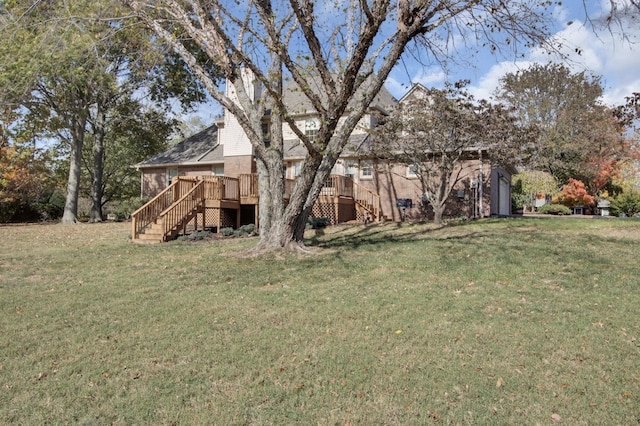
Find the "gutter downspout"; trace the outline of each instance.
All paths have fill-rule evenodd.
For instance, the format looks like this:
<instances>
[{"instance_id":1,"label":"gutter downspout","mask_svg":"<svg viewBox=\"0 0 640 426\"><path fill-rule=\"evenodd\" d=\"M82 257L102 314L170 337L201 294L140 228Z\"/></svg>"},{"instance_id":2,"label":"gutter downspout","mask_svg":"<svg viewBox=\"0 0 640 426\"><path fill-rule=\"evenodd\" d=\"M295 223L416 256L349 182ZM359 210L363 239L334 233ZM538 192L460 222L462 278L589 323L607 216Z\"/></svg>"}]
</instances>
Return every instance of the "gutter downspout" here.
<instances>
[{"instance_id":1,"label":"gutter downspout","mask_svg":"<svg viewBox=\"0 0 640 426\"><path fill-rule=\"evenodd\" d=\"M142 200L144 197L144 171L138 168L137 171L139 171L141 173L140 182L140 199Z\"/></svg>"}]
</instances>

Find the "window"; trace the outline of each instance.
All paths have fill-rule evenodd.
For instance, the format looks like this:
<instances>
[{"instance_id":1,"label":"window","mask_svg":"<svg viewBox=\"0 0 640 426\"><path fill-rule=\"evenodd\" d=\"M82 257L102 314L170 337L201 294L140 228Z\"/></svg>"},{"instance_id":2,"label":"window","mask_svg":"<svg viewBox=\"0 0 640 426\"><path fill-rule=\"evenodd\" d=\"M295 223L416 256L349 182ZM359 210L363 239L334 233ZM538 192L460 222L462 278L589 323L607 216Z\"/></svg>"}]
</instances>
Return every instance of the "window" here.
<instances>
[{"instance_id":1,"label":"window","mask_svg":"<svg viewBox=\"0 0 640 426\"><path fill-rule=\"evenodd\" d=\"M173 178L175 178L178 174L178 169L176 168L167 168L166 171L167 183L166 181L167 186L171 185Z\"/></svg>"},{"instance_id":2,"label":"window","mask_svg":"<svg viewBox=\"0 0 640 426\"><path fill-rule=\"evenodd\" d=\"M313 118L305 120L305 135L311 140L315 139L317 137L319 128L320 128L320 123L318 119L316 118Z\"/></svg>"},{"instance_id":3,"label":"window","mask_svg":"<svg viewBox=\"0 0 640 426\"><path fill-rule=\"evenodd\" d=\"M364 179L371 179L373 176L373 169L372 165L370 161L366 161L361 163L360 170L360 177Z\"/></svg>"},{"instance_id":4,"label":"window","mask_svg":"<svg viewBox=\"0 0 640 426\"><path fill-rule=\"evenodd\" d=\"M270 124L268 123L263 123L262 126L263 141L265 145L266 148L270 147L271 140L270 129Z\"/></svg>"},{"instance_id":5,"label":"window","mask_svg":"<svg viewBox=\"0 0 640 426\"><path fill-rule=\"evenodd\" d=\"M416 164L412 164L407 167L406 177L410 178L414 178L418 176L419 169L417 165Z\"/></svg>"},{"instance_id":6,"label":"window","mask_svg":"<svg viewBox=\"0 0 640 426\"><path fill-rule=\"evenodd\" d=\"M349 163L346 168L345 175L350 178L353 179L356 177L357 171L357 167L355 164Z\"/></svg>"},{"instance_id":7,"label":"window","mask_svg":"<svg viewBox=\"0 0 640 426\"><path fill-rule=\"evenodd\" d=\"M293 166L292 171L293 169L293 176L294 178L299 176L301 171L302 161L297 161L292 164Z\"/></svg>"},{"instance_id":8,"label":"window","mask_svg":"<svg viewBox=\"0 0 640 426\"><path fill-rule=\"evenodd\" d=\"M213 165L212 168L212 175L215 176L224 176L224 165L222 164L220 165Z\"/></svg>"}]
</instances>

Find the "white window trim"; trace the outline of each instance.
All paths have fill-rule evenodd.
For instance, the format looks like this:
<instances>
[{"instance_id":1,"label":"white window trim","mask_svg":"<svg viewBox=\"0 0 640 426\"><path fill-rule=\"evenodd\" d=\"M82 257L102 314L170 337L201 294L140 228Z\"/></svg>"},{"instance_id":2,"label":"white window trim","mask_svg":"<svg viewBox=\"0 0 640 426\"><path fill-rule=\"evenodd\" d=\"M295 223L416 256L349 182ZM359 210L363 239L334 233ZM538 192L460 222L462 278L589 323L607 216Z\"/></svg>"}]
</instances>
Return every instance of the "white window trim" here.
<instances>
[{"instance_id":1,"label":"white window trim","mask_svg":"<svg viewBox=\"0 0 640 426\"><path fill-rule=\"evenodd\" d=\"M373 164L369 161L365 161L360 164L359 171L360 180L361 179L367 180L369 179L373 179ZM365 174L365 171L369 172Z\"/></svg>"},{"instance_id":2,"label":"white window trim","mask_svg":"<svg viewBox=\"0 0 640 426\"><path fill-rule=\"evenodd\" d=\"M414 163L414 165L408 165L406 168L406 177L409 178L418 178L418 176L415 170L417 169L417 167Z\"/></svg>"},{"instance_id":3,"label":"white window trim","mask_svg":"<svg viewBox=\"0 0 640 426\"><path fill-rule=\"evenodd\" d=\"M173 178L177 177L179 173L178 168L176 167L170 167L166 168L166 186L168 187L172 182ZM175 174L171 173L174 172Z\"/></svg>"},{"instance_id":4,"label":"white window trim","mask_svg":"<svg viewBox=\"0 0 640 426\"><path fill-rule=\"evenodd\" d=\"M300 174L302 169L302 165L303 161L295 161L293 162L292 163L291 172L294 179L298 177Z\"/></svg>"},{"instance_id":5,"label":"white window trim","mask_svg":"<svg viewBox=\"0 0 640 426\"><path fill-rule=\"evenodd\" d=\"M212 176L224 176L224 164L218 164L216 165L212 165L212 169L211 170ZM219 174L217 173L217 170L219 170L223 173Z\"/></svg>"}]
</instances>

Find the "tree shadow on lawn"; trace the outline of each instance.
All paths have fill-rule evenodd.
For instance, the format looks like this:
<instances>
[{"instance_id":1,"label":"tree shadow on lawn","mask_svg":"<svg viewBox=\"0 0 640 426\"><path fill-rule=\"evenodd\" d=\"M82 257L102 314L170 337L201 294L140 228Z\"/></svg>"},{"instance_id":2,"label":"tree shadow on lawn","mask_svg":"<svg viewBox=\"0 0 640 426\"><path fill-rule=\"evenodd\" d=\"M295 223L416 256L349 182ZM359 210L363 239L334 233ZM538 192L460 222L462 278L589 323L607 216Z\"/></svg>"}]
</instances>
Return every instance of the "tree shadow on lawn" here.
<instances>
[{"instance_id":1,"label":"tree shadow on lawn","mask_svg":"<svg viewBox=\"0 0 640 426\"><path fill-rule=\"evenodd\" d=\"M414 241L428 237L441 240L473 238L489 234L485 232L480 232L476 229L464 229L465 224L455 223L439 226L424 222L405 223L395 222L394 223L359 225L339 225L329 228L329 233L322 229L315 230L315 234L306 238L308 245L312 247L338 249L336 248L356 249L363 246L390 243L401 243Z\"/></svg>"}]
</instances>

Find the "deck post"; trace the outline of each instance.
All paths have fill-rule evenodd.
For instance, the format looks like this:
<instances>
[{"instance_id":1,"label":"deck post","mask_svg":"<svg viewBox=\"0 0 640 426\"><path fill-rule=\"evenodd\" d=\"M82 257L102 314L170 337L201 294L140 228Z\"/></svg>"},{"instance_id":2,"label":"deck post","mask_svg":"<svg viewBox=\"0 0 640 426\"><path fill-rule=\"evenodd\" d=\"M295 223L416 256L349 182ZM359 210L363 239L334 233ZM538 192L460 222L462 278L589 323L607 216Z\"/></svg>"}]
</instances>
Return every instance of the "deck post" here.
<instances>
[{"instance_id":1,"label":"deck post","mask_svg":"<svg viewBox=\"0 0 640 426\"><path fill-rule=\"evenodd\" d=\"M259 204L255 204L254 211L254 221L255 229L259 229Z\"/></svg>"},{"instance_id":2,"label":"deck post","mask_svg":"<svg viewBox=\"0 0 640 426\"><path fill-rule=\"evenodd\" d=\"M137 223L137 219L135 215L132 215L131 218L132 227L131 230L131 236L132 240L135 240L137 238L136 231Z\"/></svg>"}]
</instances>

